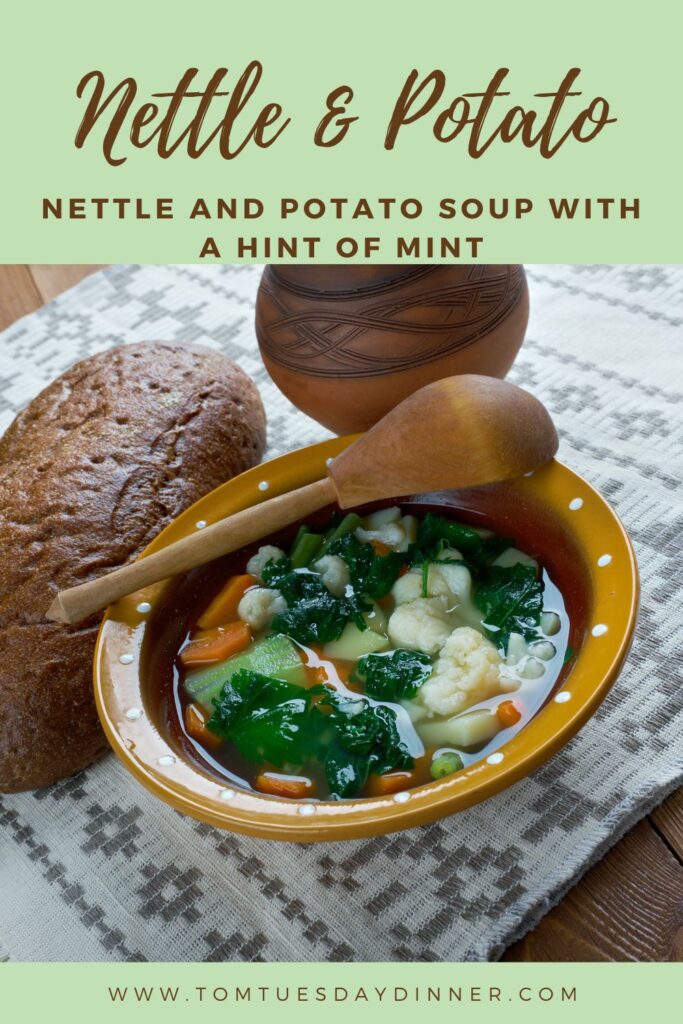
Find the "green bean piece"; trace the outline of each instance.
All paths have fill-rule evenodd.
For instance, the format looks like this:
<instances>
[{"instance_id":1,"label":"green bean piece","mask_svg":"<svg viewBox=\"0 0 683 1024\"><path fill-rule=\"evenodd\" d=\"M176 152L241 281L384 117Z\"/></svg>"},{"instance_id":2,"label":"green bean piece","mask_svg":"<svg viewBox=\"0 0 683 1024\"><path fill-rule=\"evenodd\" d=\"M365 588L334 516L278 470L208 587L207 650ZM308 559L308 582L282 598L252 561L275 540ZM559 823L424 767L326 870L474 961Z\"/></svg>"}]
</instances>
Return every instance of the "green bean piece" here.
<instances>
[{"instance_id":1,"label":"green bean piece","mask_svg":"<svg viewBox=\"0 0 683 1024\"><path fill-rule=\"evenodd\" d=\"M299 528L294 540L290 548L290 557L291 557L298 544L303 536L312 532L309 526L303 523Z\"/></svg>"},{"instance_id":2,"label":"green bean piece","mask_svg":"<svg viewBox=\"0 0 683 1024\"><path fill-rule=\"evenodd\" d=\"M331 544L345 535L353 532L358 528L364 526L361 518L355 513L348 513L328 537L325 543L324 551L328 550Z\"/></svg>"},{"instance_id":3,"label":"green bean piece","mask_svg":"<svg viewBox=\"0 0 683 1024\"><path fill-rule=\"evenodd\" d=\"M323 535L307 532L300 535L292 549L291 558L291 564L294 569L306 567L316 556L322 547L323 541Z\"/></svg>"}]
</instances>

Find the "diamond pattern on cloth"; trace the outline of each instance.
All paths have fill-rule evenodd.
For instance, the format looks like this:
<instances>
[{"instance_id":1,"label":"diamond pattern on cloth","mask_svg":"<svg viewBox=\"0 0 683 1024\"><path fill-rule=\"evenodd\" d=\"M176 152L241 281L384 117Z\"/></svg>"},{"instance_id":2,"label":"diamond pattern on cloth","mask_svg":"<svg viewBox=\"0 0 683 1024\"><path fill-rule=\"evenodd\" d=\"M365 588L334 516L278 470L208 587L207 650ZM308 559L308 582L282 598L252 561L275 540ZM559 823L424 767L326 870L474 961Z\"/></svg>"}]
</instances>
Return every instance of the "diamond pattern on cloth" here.
<instances>
[{"instance_id":1,"label":"diamond pattern on cloth","mask_svg":"<svg viewBox=\"0 0 683 1024\"><path fill-rule=\"evenodd\" d=\"M633 652L617 683L597 714L571 743L536 773L484 804L427 827L364 841L295 847L220 832L180 815L144 791L113 757L44 791L0 797L0 959L63 961L126 960L195 961L248 960L482 960L496 958L509 943L529 929L628 828L677 785L683 776L680 653L683 643L683 344L683 266L530 266L531 316L528 336L510 376L549 404L562 435L561 457L609 498L630 530L639 558L643 590L641 615ZM209 344L236 359L261 387L269 422L270 456L330 436L286 401L264 372L253 333L253 308L260 271L258 267L123 266L101 271L0 335L0 432L35 394L75 361L123 341L157 338Z\"/></svg>"}]
</instances>

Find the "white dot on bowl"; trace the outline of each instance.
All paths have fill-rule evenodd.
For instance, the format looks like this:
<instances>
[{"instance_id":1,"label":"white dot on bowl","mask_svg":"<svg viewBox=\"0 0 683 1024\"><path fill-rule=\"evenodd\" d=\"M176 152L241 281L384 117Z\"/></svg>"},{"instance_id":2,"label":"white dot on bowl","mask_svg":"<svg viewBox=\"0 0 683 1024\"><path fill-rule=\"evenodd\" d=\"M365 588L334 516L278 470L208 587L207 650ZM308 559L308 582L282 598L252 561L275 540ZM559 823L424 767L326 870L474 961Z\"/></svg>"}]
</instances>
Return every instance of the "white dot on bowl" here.
<instances>
[{"instance_id":1,"label":"white dot on bowl","mask_svg":"<svg viewBox=\"0 0 683 1024\"><path fill-rule=\"evenodd\" d=\"M504 758L503 754L499 752L494 752L486 758L487 763L491 765L495 765L501 763Z\"/></svg>"},{"instance_id":2,"label":"white dot on bowl","mask_svg":"<svg viewBox=\"0 0 683 1024\"><path fill-rule=\"evenodd\" d=\"M142 717L143 713L142 709L136 707L128 709L125 713L125 716L128 720L133 721L140 719Z\"/></svg>"},{"instance_id":3,"label":"white dot on bowl","mask_svg":"<svg viewBox=\"0 0 683 1024\"><path fill-rule=\"evenodd\" d=\"M120 663L125 665L130 664L134 661L134 656L131 654L122 654L119 658Z\"/></svg>"},{"instance_id":4,"label":"white dot on bowl","mask_svg":"<svg viewBox=\"0 0 683 1024\"><path fill-rule=\"evenodd\" d=\"M577 497L572 499L569 503L569 509L573 511L579 510L583 505L583 499Z\"/></svg>"},{"instance_id":5,"label":"white dot on bowl","mask_svg":"<svg viewBox=\"0 0 683 1024\"><path fill-rule=\"evenodd\" d=\"M224 788L219 791L219 799L227 801L233 799L236 795L236 790L229 788Z\"/></svg>"},{"instance_id":6,"label":"white dot on bowl","mask_svg":"<svg viewBox=\"0 0 683 1024\"><path fill-rule=\"evenodd\" d=\"M556 695L554 699L556 703L565 703L569 701L572 695L567 691L561 691Z\"/></svg>"},{"instance_id":7,"label":"white dot on bowl","mask_svg":"<svg viewBox=\"0 0 683 1024\"><path fill-rule=\"evenodd\" d=\"M148 602L141 602L137 607L137 611L141 614L146 614L150 612L153 606Z\"/></svg>"},{"instance_id":8,"label":"white dot on bowl","mask_svg":"<svg viewBox=\"0 0 683 1024\"><path fill-rule=\"evenodd\" d=\"M612 556L609 554L602 554L597 560L597 565L600 567L604 567L610 564L612 560Z\"/></svg>"},{"instance_id":9,"label":"white dot on bowl","mask_svg":"<svg viewBox=\"0 0 683 1024\"><path fill-rule=\"evenodd\" d=\"M523 474L526 478L532 477L534 475L534 471L532 470L533 471L529 471Z\"/></svg>"},{"instance_id":10,"label":"white dot on bowl","mask_svg":"<svg viewBox=\"0 0 683 1024\"><path fill-rule=\"evenodd\" d=\"M594 637L598 637L604 635L608 630L608 625L600 623L595 625L592 629L591 632Z\"/></svg>"},{"instance_id":11,"label":"white dot on bowl","mask_svg":"<svg viewBox=\"0 0 683 1024\"><path fill-rule=\"evenodd\" d=\"M410 793L406 791L402 791L395 794L393 798L394 802L399 803L403 803L407 802L410 798Z\"/></svg>"},{"instance_id":12,"label":"white dot on bowl","mask_svg":"<svg viewBox=\"0 0 683 1024\"><path fill-rule=\"evenodd\" d=\"M158 758L158 764L163 767L167 767L175 764L176 758L172 755L163 755Z\"/></svg>"},{"instance_id":13,"label":"white dot on bowl","mask_svg":"<svg viewBox=\"0 0 683 1024\"><path fill-rule=\"evenodd\" d=\"M202 529L206 527L207 523L203 520L200 520L196 522L196 528L201 530Z\"/></svg>"},{"instance_id":14,"label":"white dot on bowl","mask_svg":"<svg viewBox=\"0 0 683 1024\"><path fill-rule=\"evenodd\" d=\"M314 805L310 804L302 804L298 809L298 813L303 816L310 816L315 813L315 809Z\"/></svg>"},{"instance_id":15,"label":"white dot on bowl","mask_svg":"<svg viewBox=\"0 0 683 1024\"><path fill-rule=\"evenodd\" d=\"M266 481L261 481L258 485L258 489L261 491L267 491L269 488L269 483Z\"/></svg>"}]
</instances>

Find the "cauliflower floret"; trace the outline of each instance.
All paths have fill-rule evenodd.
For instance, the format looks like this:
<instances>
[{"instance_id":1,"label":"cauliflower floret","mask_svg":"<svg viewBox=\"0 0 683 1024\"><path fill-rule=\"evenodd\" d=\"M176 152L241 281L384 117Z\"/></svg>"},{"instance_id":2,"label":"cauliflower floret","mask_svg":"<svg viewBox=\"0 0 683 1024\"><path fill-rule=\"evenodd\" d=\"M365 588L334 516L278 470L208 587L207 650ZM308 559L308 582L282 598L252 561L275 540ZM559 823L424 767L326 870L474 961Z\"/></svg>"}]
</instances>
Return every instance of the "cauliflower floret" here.
<instances>
[{"instance_id":1,"label":"cauliflower floret","mask_svg":"<svg viewBox=\"0 0 683 1024\"><path fill-rule=\"evenodd\" d=\"M445 562L462 561L463 557L462 553L458 550L454 548L444 548L439 556L440 561L439 568L445 568L441 561Z\"/></svg>"},{"instance_id":2,"label":"cauliflower floret","mask_svg":"<svg viewBox=\"0 0 683 1024\"><path fill-rule=\"evenodd\" d=\"M465 565L438 563L435 567L448 589L452 596L462 602L470 600L472 592L472 579L468 569Z\"/></svg>"},{"instance_id":3,"label":"cauliflower floret","mask_svg":"<svg viewBox=\"0 0 683 1024\"><path fill-rule=\"evenodd\" d=\"M463 565L441 563L429 564L427 582L427 597L445 596L451 605L469 600L471 596L472 581L469 570ZM392 595L398 605L411 601L423 596L423 576L421 568L414 568L397 580L392 589ZM444 557L462 559L461 555L455 551L444 552Z\"/></svg>"},{"instance_id":4,"label":"cauliflower floret","mask_svg":"<svg viewBox=\"0 0 683 1024\"><path fill-rule=\"evenodd\" d=\"M394 646L417 650L430 655L439 651L450 635L453 625L448 612L448 601L444 596L432 598L421 598L399 605L390 616L388 624L388 634Z\"/></svg>"},{"instance_id":5,"label":"cauliflower floret","mask_svg":"<svg viewBox=\"0 0 683 1024\"><path fill-rule=\"evenodd\" d=\"M398 550L403 551L408 550L409 546L417 540L418 522L416 517L412 515L406 515L401 518L400 522L405 534L405 539Z\"/></svg>"},{"instance_id":6,"label":"cauliflower floret","mask_svg":"<svg viewBox=\"0 0 683 1024\"><path fill-rule=\"evenodd\" d=\"M391 593L395 601L397 606L411 602L422 597L423 587L421 571L413 569L397 579L392 588Z\"/></svg>"},{"instance_id":7,"label":"cauliflower floret","mask_svg":"<svg viewBox=\"0 0 683 1024\"><path fill-rule=\"evenodd\" d=\"M350 573L347 564L339 556L331 555L325 555L312 566L316 572L320 573L322 581L326 587L333 595L340 597L344 595L346 588L350 583Z\"/></svg>"},{"instance_id":8,"label":"cauliflower floret","mask_svg":"<svg viewBox=\"0 0 683 1024\"><path fill-rule=\"evenodd\" d=\"M419 699L433 715L454 715L490 697L497 695L510 685L510 680L501 681L502 659L493 644L475 629L466 626L456 628L446 640L436 661L432 675L422 686L419 692Z\"/></svg>"},{"instance_id":9,"label":"cauliflower floret","mask_svg":"<svg viewBox=\"0 0 683 1024\"><path fill-rule=\"evenodd\" d=\"M276 589L260 587L254 587L245 592L238 606L238 612L239 618L246 622L252 629L257 630L264 628L279 614L287 610L287 603L281 593Z\"/></svg>"},{"instance_id":10,"label":"cauliflower floret","mask_svg":"<svg viewBox=\"0 0 683 1024\"><path fill-rule=\"evenodd\" d=\"M406 532L402 523L388 523L375 530L369 530L359 527L355 530L356 539L366 542L378 541L386 545L391 548L399 548L406 540Z\"/></svg>"},{"instance_id":11,"label":"cauliflower floret","mask_svg":"<svg viewBox=\"0 0 683 1024\"><path fill-rule=\"evenodd\" d=\"M270 545L265 545L260 547L256 553L251 557L247 563L246 569L247 573L261 580L263 571L266 565L270 561L278 561L285 557L285 552L276 546Z\"/></svg>"},{"instance_id":12,"label":"cauliflower floret","mask_svg":"<svg viewBox=\"0 0 683 1024\"><path fill-rule=\"evenodd\" d=\"M365 518L365 525L368 530L377 530L389 523L397 523L401 518L401 512L399 506L393 506L377 510L369 514Z\"/></svg>"},{"instance_id":13,"label":"cauliflower floret","mask_svg":"<svg viewBox=\"0 0 683 1024\"><path fill-rule=\"evenodd\" d=\"M403 551L407 550L410 544L415 541L417 533L417 519L411 515L402 516L399 508L395 506L389 508L381 509L365 517L365 527L360 527L355 530L355 536L360 540L366 542L378 541L396 550Z\"/></svg>"}]
</instances>

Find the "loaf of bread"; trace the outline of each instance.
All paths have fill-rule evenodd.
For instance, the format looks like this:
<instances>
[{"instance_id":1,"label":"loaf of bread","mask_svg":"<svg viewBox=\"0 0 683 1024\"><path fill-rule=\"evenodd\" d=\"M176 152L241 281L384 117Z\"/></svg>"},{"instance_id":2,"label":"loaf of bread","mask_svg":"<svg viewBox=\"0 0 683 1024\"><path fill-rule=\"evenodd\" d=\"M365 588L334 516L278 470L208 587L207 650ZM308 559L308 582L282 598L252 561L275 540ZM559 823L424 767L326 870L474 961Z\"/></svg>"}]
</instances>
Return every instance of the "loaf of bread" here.
<instances>
[{"instance_id":1,"label":"loaf of bread","mask_svg":"<svg viewBox=\"0 0 683 1024\"><path fill-rule=\"evenodd\" d=\"M30 403L0 440L0 791L9 792L46 786L85 767L107 748L92 697L92 662L99 617L73 628L49 622L43 616L57 590L83 582L135 557L162 527L205 493L261 460L265 439L265 417L258 391L248 375L224 356L207 348L161 343L141 343L118 347L76 364Z\"/></svg>"}]
</instances>

